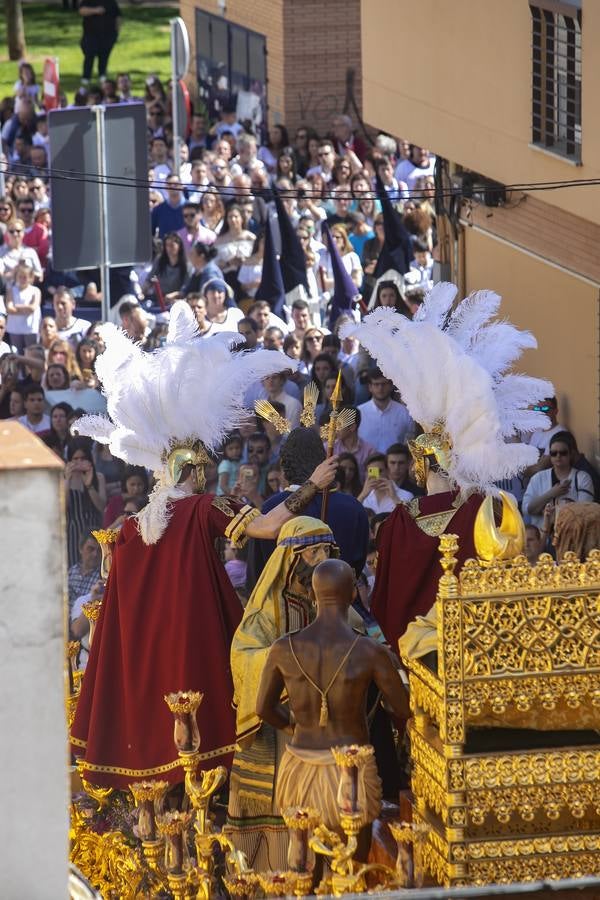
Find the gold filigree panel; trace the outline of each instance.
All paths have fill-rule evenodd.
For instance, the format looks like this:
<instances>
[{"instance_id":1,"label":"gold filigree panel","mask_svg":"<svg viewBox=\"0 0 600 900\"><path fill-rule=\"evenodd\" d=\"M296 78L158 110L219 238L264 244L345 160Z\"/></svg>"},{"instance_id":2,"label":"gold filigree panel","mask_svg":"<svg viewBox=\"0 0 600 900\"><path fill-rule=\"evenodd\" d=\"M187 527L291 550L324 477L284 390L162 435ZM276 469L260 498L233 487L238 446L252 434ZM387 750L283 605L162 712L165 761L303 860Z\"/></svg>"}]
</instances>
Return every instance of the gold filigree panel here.
<instances>
[{"instance_id":1,"label":"gold filigree panel","mask_svg":"<svg viewBox=\"0 0 600 900\"><path fill-rule=\"evenodd\" d=\"M492 755L464 759L464 768L466 787L471 790L484 788L538 786L566 783L600 783L600 750L567 749L563 750L529 753Z\"/></svg>"},{"instance_id":2,"label":"gold filigree panel","mask_svg":"<svg viewBox=\"0 0 600 900\"><path fill-rule=\"evenodd\" d=\"M507 824L515 814L525 823L533 822L538 811L542 811L549 821L557 821L565 812L576 819L583 819L586 814L593 816L598 820L596 827L600 828L600 785L575 783L566 785L546 785L542 787L525 787L507 788L467 792L467 802L470 822L475 826L481 826L489 814L502 824Z\"/></svg>"},{"instance_id":3,"label":"gold filigree panel","mask_svg":"<svg viewBox=\"0 0 600 900\"><path fill-rule=\"evenodd\" d=\"M464 686L464 702L467 724L492 727L524 727L542 730L565 730L600 729L600 673L539 676L526 676L466 682Z\"/></svg>"},{"instance_id":4,"label":"gold filigree panel","mask_svg":"<svg viewBox=\"0 0 600 900\"><path fill-rule=\"evenodd\" d=\"M412 672L410 678L410 698L411 710L416 714L421 711L426 712L438 726L440 725L443 717L443 701L441 697Z\"/></svg>"},{"instance_id":5,"label":"gold filigree panel","mask_svg":"<svg viewBox=\"0 0 600 900\"><path fill-rule=\"evenodd\" d=\"M511 595L527 593L540 593L565 590L580 591L586 588L598 589L600 585L600 550L592 550L584 564L580 562L573 552L566 553L561 563L557 564L549 554L542 554L535 566L531 566L523 555L508 562L499 562L488 565L475 560L468 560L463 567L459 576L460 592L463 597L490 594L500 594Z\"/></svg>"},{"instance_id":6,"label":"gold filigree panel","mask_svg":"<svg viewBox=\"0 0 600 900\"><path fill-rule=\"evenodd\" d=\"M593 593L572 595L542 595L496 599L462 600L464 677L468 678L511 673L542 673L578 669L600 668L600 595Z\"/></svg>"},{"instance_id":7,"label":"gold filigree panel","mask_svg":"<svg viewBox=\"0 0 600 900\"><path fill-rule=\"evenodd\" d=\"M444 824L448 824L448 820L449 806L446 792L429 774L423 771L420 767L416 766L413 770L411 777L411 787L414 794L425 801L427 807L433 810L442 820Z\"/></svg>"},{"instance_id":8,"label":"gold filigree panel","mask_svg":"<svg viewBox=\"0 0 600 900\"><path fill-rule=\"evenodd\" d=\"M409 728L411 748L411 756L414 764L419 766L427 772L442 788L446 783L446 762L442 754L438 751L421 735L417 733L410 723Z\"/></svg>"},{"instance_id":9,"label":"gold filigree panel","mask_svg":"<svg viewBox=\"0 0 600 900\"><path fill-rule=\"evenodd\" d=\"M551 835L518 840L476 841L467 843L467 853L469 859L477 860L493 857L506 857L511 858L532 856L542 854L590 851L600 851L600 834L575 834L573 835Z\"/></svg>"},{"instance_id":10,"label":"gold filigree panel","mask_svg":"<svg viewBox=\"0 0 600 900\"><path fill-rule=\"evenodd\" d=\"M600 853L587 853L577 854L572 853L564 855L550 854L528 859L517 858L499 860L495 859L480 862L469 861L469 883L475 886L493 883L505 884L523 881L546 880L553 880L582 877L600 872Z\"/></svg>"}]
</instances>

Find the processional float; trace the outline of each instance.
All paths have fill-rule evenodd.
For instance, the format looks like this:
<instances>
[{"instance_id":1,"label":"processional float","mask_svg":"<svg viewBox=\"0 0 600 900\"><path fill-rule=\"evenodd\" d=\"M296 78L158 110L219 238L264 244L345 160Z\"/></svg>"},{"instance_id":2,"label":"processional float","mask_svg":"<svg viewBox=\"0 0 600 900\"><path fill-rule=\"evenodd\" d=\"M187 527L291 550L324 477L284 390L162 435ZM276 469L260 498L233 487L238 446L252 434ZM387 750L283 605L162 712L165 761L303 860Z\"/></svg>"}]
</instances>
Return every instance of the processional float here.
<instances>
[{"instance_id":1,"label":"processional float","mask_svg":"<svg viewBox=\"0 0 600 900\"><path fill-rule=\"evenodd\" d=\"M209 899L226 891L232 898L304 896L314 893L339 895L426 885L475 886L600 875L600 550L593 550L585 563L568 553L559 565L547 554L533 567L525 558L469 560L456 576L457 536L440 536L442 574L437 597L437 658L407 659L413 717L409 724L412 764L412 821L387 823L398 849L396 861L361 863L354 860L361 817L358 786L368 747L346 747L333 750L340 777L340 833L324 828L319 810L299 807L283 811L290 838L287 871L255 873L227 835L217 828L209 805L227 779L223 766L198 773L200 740L196 716L203 695L188 689L164 697L174 717L174 741L184 773L184 789L175 807L163 780L133 782L128 794L94 786L81 777L71 808L71 860L105 898L169 897ZM68 647L69 685L68 720L73 721L83 675L76 667L78 645L72 641ZM115 532L97 533L103 552L103 577L107 577ZM315 860L327 861L320 884L315 884ZM96 605L86 611L92 624L100 611Z\"/></svg>"}]
</instances>

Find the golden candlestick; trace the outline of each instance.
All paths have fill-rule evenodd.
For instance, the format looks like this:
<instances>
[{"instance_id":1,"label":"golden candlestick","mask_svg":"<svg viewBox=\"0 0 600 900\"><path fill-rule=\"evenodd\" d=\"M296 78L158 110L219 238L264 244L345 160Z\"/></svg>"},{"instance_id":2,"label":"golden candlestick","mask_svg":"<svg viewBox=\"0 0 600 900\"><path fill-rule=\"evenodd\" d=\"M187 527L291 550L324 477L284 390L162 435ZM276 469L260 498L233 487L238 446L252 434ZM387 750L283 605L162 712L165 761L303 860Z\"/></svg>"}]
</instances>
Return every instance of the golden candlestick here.
<instances>
[{"instance_id":1,"label":"golden candlestick","mask_svg":"<svg viewBox=\"0 0 600 900\"><path fill-rule=\"evenodd\" d=\"M173 900L185 900L188 896L187 884L188 882L187 876L183 874L176 874L168 873L167 878L168 887L173 897Z\"/></svg>"},{"instance_id":2,"label":"golden candlestick","mask_svg":"<svg viewBox=\"0 0 600 900\"><path fill-rule=\"evenodd\" d=\"M370 745L352 745L330 748L340 774L340 782L337 800L340 824L346 838L345 844L339 834L322 825L316 827L309 843L310 849L330 859L331 875L325 876L316 890L318 895L331 894L335 896L367 891L367 874L378 877L377 888L387 889L399 887L400 883L395 871L384 865L376 863L357 865L354 859L358 846L358 836L365 823L366 810L361 808L359 797L359 776L375 752Z\"/></svg>"},{"instance_id":3,"label":"golden candlestick","mask_svg":"<svg viewBox=\"0 0 600 900\"><path fill-rule=\"evenodd\" d=\"M165 842L161 839L157 839L152 841L142 840L141 843L144 857L149 869L159 880L163 881L163 866L165 850Z\"/></svg>"},{"instance_id":4,"label":"golden candlestick","mask_svg":"<svg viewBox=\"0 0 600 900\"><path fill-rule=\"evenodd\" d=\"M197 722L197 712L203 697L201 693L188 690L165 695L165 700L174 717L174 741L177 748L181 766L184 770L184 786L186 795L194 812L194 834L197 864L195 870L188 873L188 884L196 889L196 897L200 900L210 900L215 891L213 872L214 866L214 845L218 844L221 848L228 851L228 861L239 875L249 871L245 855L236 849L227 835L213 831L209 816L209 805L214 793L226 782L227 770L222 766L202 771L198 774L200 738ZM174 880L171 888L178 891L181 886L179 881Z\"/></svg>"},{"instance_id":5,"label":"golden candlestick","mask_svg":"<svg viewBox=\"0 0 600 900\"><path fill-rule=\"evenodd\" d=\"M283 818L289 833L288 864L290 870L308 876L309 887L312 882L312 868L309 864L309 837L319 823L321 817L319 812L314 808L292 807L283 811Z\"/></svg>"},{"instance_id":6,"label":"golden candlestick","mask_svg":"<svg viewBox=\"0 0 600 900\"><path fill-rule=\"evenodd\" d=\"M69 692L66 701L67 722L69 733L74 720L81 687L81 683L83 672L77 669L77 658L79 654L81 646L80 641L69 641L67 649L67 659L69 686Z\"/></svg>"},{"instance_id":7,"label":"golden candlestick","mask_svg":"<svg viewBox=\"0 0 600 900\"><path fill-rule=\"evenodd\" d=\"M273 871L275 872L258 873L258 880L263 891L267 897L284 897L289 895L294 891L297 879L297 873L286 871Z\"/></svg>"},{"instance_id":8,"label":"golden candlestick","mask_svg":"<svg viewBox=\"0 0 600 900\"><path fill-rule=\"evenodd\" d=\"M223 882L227 890L231 897L240 898L240 900L251 900L256 893L259 886L259 880L257 875L252 872L230 875L223 875Z\"/></svg>"},{"instance_id":9,"label":"golden candlestick","mask_svg":"<svg viewBox=\"0 0 600 900\"><path fill-rule=\"evenodd\" d=\"M187 852L187 844L185 838L188 829L192 821L192 813L174 810L157 817L156 824L159 835L165 839L165 866L169 875L182 875L185 867L189 860Z\"/></svg>"},{"instance_id":10,"label":"golden candlestick","mask_svg":"<svg viewBox=\"0 0 600 900\"><path fill-rule=\"evenodd\" d=\"M113 529L100 529L91 532L100 546L102 554L101 568L100 572L101 578L105 583L108 578L109 573L112 564L113 546L119 535L119 530Z\"/></svg>"},{"instance_id":11,"label":"golden candlestick","mask_svg":"<svg viewBox=\"0 0 600 900\"><path fill-rule=\"evenodd\" d=\"M85 760L80 757L75 761L80 777L82 786L84 790L98 805L98 810L105 808L108 804L109 799L113 792L113 788L105 787L101 787L93 785L84 778Z\"/></svg>"},{"instance_id":12,"label":"golden candlestick","mask_svg":"<svg viewBox=\"0 0 600 900\"><path fill-rule=\"evenodd\" d=\"M419 825L409 822L389 822L389 829L397 843L398 851L396 861L396 873L400 887L422 887L422 879L418 879L421 883L415 883L413 857L409 850L415 847L420 848L430 827L423 825Z\"/></svg>"},{"instance_id":13,"label":"golden candlestick","mask_svg":"<svg viewBox=\"0 0 600 900\"><path fill-rule=\"evenodd\" d=\"M332 747L331 751L340 773L340 781L337 801L342 815L346 817L346 825L342 821L342 826L346 834L357 834L360 830L361 812L359 808L359 782L360 772L373 756L374 752L373 747L369 745L348 745L350 746Z\"/></svg>"},{"instance_id":14,"label":"golden candlestick","mask_svg":"<svg viewBox=\"0 0 600 900\"><path fill-rule=\"evenodd\" d=\"M82 610L89 622L89 636L88 641L89 649L91 650L96 624L100 615L103 600L91 600L83 604Z\"/></svg>"},{"instance_id":15,"label":"golden candlestick","mask_svg":"<svg viewBox=\"0 0 600 900\"><path fill-rule=\"evenodd\" d=\"M81 647L80 641L69 641L67 647L67 654L69 666L69 672L70 690L72 694L77 693L80 686L81 677L81 672L77 668L77 660ZM80 678L76 678L77 674Z\"/></svg>"},{"instance_id":16,"label":"golden candlestick","mask_svg":"<svg viewBox=\"0 0 600 900\"><path fill-rule=\"evenodd\" d=\"M142 781L130 784L130 790L134 799L136 807L140 810L138 820L137 833L141 840L152 843L156 841L157 832L156 823L157 817L163 813L163 802L169 786L167 781Z\"/></svg>"},{"instance_id":17,"label":"golden candlestick","mask_svg":"<svg viewBox=\"0 0 600 900\"><path fill-rule=\"evenodd\" d=\"M174 716L174 742L178 751L191 752L198 752L200 745L200 736L197 723L197 711L203 699L203 694L195 691L180 691L165 695L164 699Z\"/></svg>"}]
</instances>

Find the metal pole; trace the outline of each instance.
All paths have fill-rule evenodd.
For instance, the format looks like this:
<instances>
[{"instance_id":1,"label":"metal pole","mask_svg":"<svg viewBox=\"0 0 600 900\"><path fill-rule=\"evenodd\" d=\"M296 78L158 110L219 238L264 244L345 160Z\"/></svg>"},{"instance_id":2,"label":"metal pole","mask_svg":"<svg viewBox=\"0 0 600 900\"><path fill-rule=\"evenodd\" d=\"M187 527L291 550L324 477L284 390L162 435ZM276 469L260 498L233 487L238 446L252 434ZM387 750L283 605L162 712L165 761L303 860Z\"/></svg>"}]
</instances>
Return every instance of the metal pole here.
<instances>
[{"instance_id":1,"label":"metal pole","mask_svg":"<svg viewBox=\"0 0 600 900\"><path fill-rule=\"evenodd\" d=\"M7 162L6 158L0 150L0 197L4 197L5 193L5 172L7 169Z\"/></svg>"},{"instance_id":2,"label":"metal pole","mask_svg":"<svg viewBox=\"0 0 600 900\"><path fill-rule=\"evenodd\" d=\"M180 128L178 102L178 70L176 54L176 40L175 36L176 20L171 20L171 37L170 41L171 67L172 105L173 131L173 173L179 177L180 173Z\"/></svg>"},{"instance_id":3,"label":"metal pole","mask_svg":"<svg viewBox=\"0 0 600 900\"><path fill-rule=\"evenodd\" d=\"M105 122L105 108L101 105L91 107L96 116L99 202L100 226L100 265L102 298L101 305L101 317L104 322L108 321L110 308L110 271L108 221L107 213L108 207L107 194L106 147Z\"/></svg>"}]
</instances>

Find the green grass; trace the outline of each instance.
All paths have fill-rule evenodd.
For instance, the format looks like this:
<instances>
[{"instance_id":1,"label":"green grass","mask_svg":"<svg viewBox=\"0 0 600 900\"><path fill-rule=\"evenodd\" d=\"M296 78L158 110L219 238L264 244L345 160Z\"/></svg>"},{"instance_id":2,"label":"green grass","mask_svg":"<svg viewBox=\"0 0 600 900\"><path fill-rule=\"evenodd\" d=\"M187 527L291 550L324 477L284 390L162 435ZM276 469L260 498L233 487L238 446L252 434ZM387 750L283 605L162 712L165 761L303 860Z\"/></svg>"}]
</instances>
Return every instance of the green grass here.
<instances>
[{"instance_id":1,"label":"green grass","mask_svg":"<svg viewBox=\"0 0 600 900\"><path fill-rule=\"evenodd\" d=\"M122 2L123 21L120 35L109 61L109 75L115 75L119 71L129 71L135 94L142 97L145 78L151 72L157 74L165 82L170 76L169 33L169 20L178 14L175 7L154 6L136 7ZM58 56L61 87L70 102L81 81L82 55L79 45L82 31L81 18L76 11L63 11L62 4L23 3L27 49L26 59L34 65L37 83L41 83L44 59L48 56ZM19 63L8 60L4 16L0 14L0 98L12 95Z\"/></svg>"}]
</instances>

